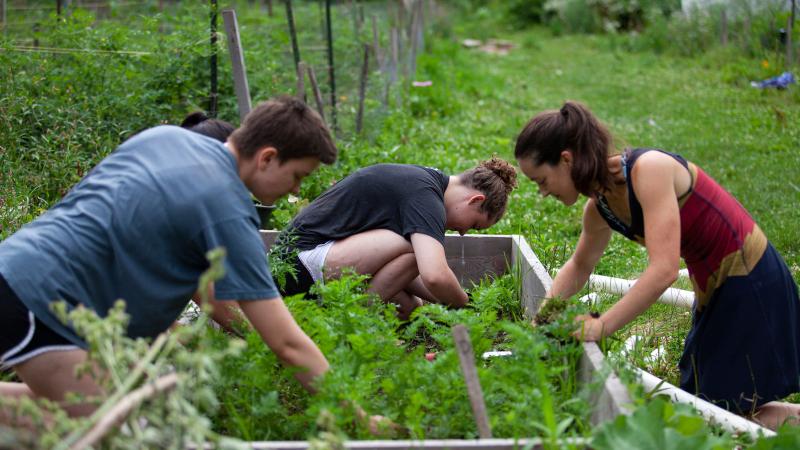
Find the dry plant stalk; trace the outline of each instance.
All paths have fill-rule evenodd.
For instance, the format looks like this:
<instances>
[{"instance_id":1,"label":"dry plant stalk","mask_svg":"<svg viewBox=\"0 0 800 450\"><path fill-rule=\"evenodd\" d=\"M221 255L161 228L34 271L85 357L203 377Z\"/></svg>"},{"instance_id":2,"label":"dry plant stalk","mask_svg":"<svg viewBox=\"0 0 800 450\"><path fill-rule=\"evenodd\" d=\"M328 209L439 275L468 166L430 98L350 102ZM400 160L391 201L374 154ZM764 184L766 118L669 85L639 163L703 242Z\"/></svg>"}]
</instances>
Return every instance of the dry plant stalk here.
<instances>
[{"instance_id":1,"label":"dry plant stalk","mask_svg":"<svg viewBox=\"0 0 800 450\"><path fill-rule=\"evenodd\" d=\"M156 395L169 390L175 387L180 379L177 373L172 373L161 377L131 392L123 397L103 416L91 428L82 438L71 447L71 450L78 450L92 447L97 443L108 433L121 423L133 409L146 400Z\"/></svg>"}]
</instances>

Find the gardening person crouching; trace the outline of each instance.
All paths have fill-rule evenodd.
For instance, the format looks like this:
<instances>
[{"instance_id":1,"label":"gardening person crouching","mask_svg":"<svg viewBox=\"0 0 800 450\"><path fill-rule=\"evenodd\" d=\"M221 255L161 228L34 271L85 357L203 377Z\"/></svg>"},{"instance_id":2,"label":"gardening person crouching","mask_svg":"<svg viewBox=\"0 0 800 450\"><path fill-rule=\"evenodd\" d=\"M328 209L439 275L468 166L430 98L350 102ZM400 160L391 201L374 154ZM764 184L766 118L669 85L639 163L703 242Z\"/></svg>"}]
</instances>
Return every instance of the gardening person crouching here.
<instances>
[{"instance_id":1,"label":"gardening person crouching","mask_svg":"<svg viewBox=\"0 0 800 450\"><path fill-rule=\"evenodd\" d=\"M207 267L206 252L217 247L226 247L225 276L214 284L215 299L235 301L261 337L285 364L301 368L296 377L306 387L329 367L325 357L293 320L271 277L251 195L268 205L290 192L297 192L302 179L323 163L333 163L338 153L328 129L318 114L297 99L284 97L261 104L251 112L225 143L179 127L159 126L132 137L103 160L54 207L0 244L0 364L14 370L23 383L0 383L0 396L37 396L60 402L69 390L89 395L98 393L98 386L88 375L76 377L74 367L87 359L84 342L69 325L62 324L51 311L51 303L63 299L70 309L82 305L104 316L117 299L124 299L130 319L127 332L130 337L153 337L166 330L180 314L197 288L198 278ZM67 407L70 415L87 415L94 407L85 404Z\"/></svg>"},{"instance_id":2,"label":"gardening person crouching","mask_svg":"<svg viewBox=\"0 0 800 450\"><path fill-rule=\"evenodd\" d=\"M470 229L485 229L497 222L505 212L508 196L516 184L516 173L513 167L501 159L494 158L458 175L448 176L436 169L414 165L394 164L378 164L358 170L331 187L298 214L278 239L277 244L297 249L294 263L296 278L288 275L283 295L307 293L314 282L339 277L347 267L360 274L370 275L369 291L398 305L400 318L406 318L421 303L420 299L458 307L467 304L468 298L446 261L444 245L445 229L453 230L463 235Z\"/></svg>"}]
</instances>

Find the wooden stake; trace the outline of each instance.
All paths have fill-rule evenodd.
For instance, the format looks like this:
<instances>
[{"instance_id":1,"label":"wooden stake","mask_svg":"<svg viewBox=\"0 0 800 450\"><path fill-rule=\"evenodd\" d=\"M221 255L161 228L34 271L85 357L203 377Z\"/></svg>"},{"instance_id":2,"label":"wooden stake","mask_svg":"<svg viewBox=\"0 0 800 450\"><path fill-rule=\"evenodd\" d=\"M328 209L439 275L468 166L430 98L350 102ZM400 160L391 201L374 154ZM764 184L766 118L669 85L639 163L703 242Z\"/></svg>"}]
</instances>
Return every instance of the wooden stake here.
<instances>
[{"instance_id":1,"label":"wooden stake","mask_svg":"<svg viewBox=\"0 0 800 450\"><path fill-rule=\"evenodd\" d=\"M2 22L3 32L5 36L7 29L7 0L0 0L2 4L0 6L0 12L2 15Z\"/></svg>"},{"instance_id":2,"label":"wooden stake","mask_svg":"<svg viewBox=\"0 0 800 450\"><path fill-rule=\"evenodd\" d=\"M792 36L794 23L795 19L796 5L796 0L791 0L791 14L788 19L787 26L786 56L786 68L788 69L792 67L794 63L794 58L793 41Z\"/></svg>"},{"instance_id":3,"label":"wooden stake","mask_svg":"<svg viewBox=\"0 0 800 450\"><path fill-rule=\"evenodd\" d=\"M296 72L300 71L299 70L300 56L296 33L291 0L285 0L286 13L287 17L287 21L291 40L295 66Z\"/></svg>"},{"instance_id":4,"label":"wooden stake","mask_svg":"<svg viewBox=\"0 0 800 450\"><path fill-rule=\"evenodd\" d=\"M408 59L408 77L414 78L416 73L416 60L418 44L418 37L419 17L417 4L415 3L412 8L411 15L411 20L409 36Z\"/></svg>"},{"instance_id":5,"label":"wooden stake","mask_svg":"<svg viewBox=\"0 0 800 450\"><path fill-rule=\"evenodd\" d=\"M243 54L239 34L238 24L235 11L232 9L227 9L222 11L228 42L228 46L232 64L234 80L234 84L239 110L240 121L243 122L245 117L252 108Z\"/></svg>"},{"instance_id":6,"label":"wooden stake","mask_svg":"<svg viewBox=\"0 0 800 450\"><path fill-rule=\"evenodd\" d=\"M385 86L383 104L388 106L390 93L392 87L397 80L398 68L398 32L397 28L391 28L390 33L390 61L388 69L388 75ZM399 105L399 98L397 103Z\"/></svg>"},{"instance_id":7,"label":"wooden stake","mask_svg":"<svg viewBox=\"0 0 800 450\"><path fill-rule=\"evenodd\" d=\"M334 60L332 27L331 16L331 0L325 0L325 10L326 20L328 65L329 81L330 88L331 122L334 133L337 129L337 109Z\"/></svg>"},{"instance_id":8,"label":"wooden stake","mask_svg":"<svg viewBox=\"0 0 800 450\"><path fill-rule=\"evenodd\" d=\"M720 27L721 27L720 34L720 42L722 46L727 46L728 42L728 31L727 16L725 8L721 8Z\"/></svg>"},{"instance_id":9,"label":"wooden stake","mask_svg":"<svg viewBox=\"0 0 800 450\"><path fill-rule=\"evenodd\" d=\"M356 10L357 8L353 0L347 0L347 8L350 14L351 18L353 22L354 36L357 41L360 34L360 25L358 22L357 12Z\"/></svg>"},{"instance_id":10,"label":"wooden stake","mask_svg":"<svg viewBox=\"0 0 800 450\"><path fill-rule=\"evenodd\" d=\"M425 44L425 9L424 5L423 0L418 0L418 26L417 31L418 35L417 42L419 52L424 52Z\"/></svg>"},{"instance_id":11,"label":"wooden stake","mask_svg":"<svg viewBox=\"0 0 800 450\"><path fill-rule=\"evenodd\" d=\"M373 49L375 58L375 62L377 66L379 71L383 72L383 67L384 63L379 40L379 35L377 21L377 17L374 13L371 17L372 24L373 40Z\"/></svg>"},{"instance_id":12,"label":"wooden stake","mask_svg":"<svg viewBox=\"0 0 800 450\"><path fill-rule=\"evenodd\" d=\"M369 58L370 48L368 44L364 44L364 54L359 87L359 100L356 118L356 134L360 134L362 130L363 124L364 100L365 100L367 80L368 76Z\"/></svg>"},{"instance_id":13,"label":"wooden stake","mask_svg":"<svg viewBox=\"0 0 800 450\"><path fill-rule=\"evenodd\" d=\"M320 115L324 121L325 120L323 99L319 88L313 67L309 65L307 68L308 72L309 80L312 86L312 89L317 107L317 111Z\"/></svg>"},{"instance_id":14,"label":"wooden stake","mask_svg":"<svg viewBox=\"0 0 800 450\"><path fill-rule=\"evenodd\" d=\"M269 18L273 16L273 5L272 0L267 0L266 2L268 14Z\"/></svg>"},{"instance_id":15,"label":"wooden stake","mask_svg":"<svg viewBox=\"0 0 800 450\"><path fill-rule=\"evenodd\" d=\"M397 28L392 28L390 32L390 38L391 64L389 70L389 79L390 83L394 83L397 79L398 70L399 50L399 33Z\"/></svg>"},{"instance_id":16,"label":"wooden stake","mask_svg":"<svg viewBox=\"0 0 800 450\"><path fill-rule=\"evenodd\" d=\"M218 4L217 0L210 0L210 48L211 52L210 57L210 79L209 112L209 116L213 118L217 118L218 100L218 64L217 41Z\"/></svg>"},{"instance_id":17,"label":"wooden stake","mask_svg":"<svg viewBox=\"0 0 800 450\"><path fill-rule=\"evenodd\" d=\"M471 405L479 436L482 439L490 439L492 436L482 392L478 378L475 364L473 351L467 329L464 325L458 324L453 327L452 331L461 366L468 392Z\"/></svg>"},{"instance_id":18,"label":"wooden stake","mask_svg":"<svg viewBox=\"0 0 800 450\"><path fill-rule=\"evenodd\" d=\"M306 65L302 60L298 64L296 73L297 77L297 97L305 103L306 102L305 83L305 79Z\"/></svg>"}]
</instances>

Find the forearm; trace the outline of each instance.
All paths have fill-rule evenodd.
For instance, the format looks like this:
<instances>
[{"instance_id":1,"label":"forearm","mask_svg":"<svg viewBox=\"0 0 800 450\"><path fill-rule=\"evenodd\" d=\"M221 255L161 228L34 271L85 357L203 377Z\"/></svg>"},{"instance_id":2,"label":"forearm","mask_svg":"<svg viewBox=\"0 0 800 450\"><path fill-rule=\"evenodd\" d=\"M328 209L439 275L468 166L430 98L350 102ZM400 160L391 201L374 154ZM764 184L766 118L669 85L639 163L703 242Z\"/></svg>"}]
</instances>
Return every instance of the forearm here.
<instances>
[{"instance_id":1,"label":"forearm","mask_svg":"<svg viewBox=\"0 0 800 450\"><path fill-rule=\"evenodd\" d=\"M314 343L305 333L301 331L302 336L296 336L290 341L286 343L285 347L275 352L280 360L287 366L300 368L301 370L295 373L296 379L302 384L304 388L310 392L315 392L313 385L313 381L326 372L329 368L328 362L320 350Z\"/></svg>"},{"instance_id":2,"label":"forearm","mask_svg":"<svg viewBox=\"0 0 800 450\"><path fill-rule=\"evenodd\" d=\"M594 267L583 267L577 264L571 257L559 271L556 276L550 289L546 294L546 298L568 298L580 291L586 284Z\"/></svg>"},{"instance_id":3,"label":"forearm","mask_svg":"<svg viewBox=\"0 0 800 450\"><path fill-rule=\"evenodd\" d=\"M439 300L427 289L419 276L418 275L404 290L410 294L430 302L439 303Z\"/></svg>"},{"instance_id":4,"label":"forearm","mask_svg":"<svg viewBox=\"0 0 800 450\"><path fill-rule=\"evenodd\" d=\"M327 360L316 345L300 327L296 322L280 298L250 301L240 301L239 305L242 311L266 344L284 364L301 369L294 375L308 391L313 392L312 381L327 371L329 366Z\"/></svg>"},{"instance_id":5,"label":"forearm","mask_svg":"<svg viewBox=\"0 0 800 450\"><path fill-rule=\"evenodd\" d=\"M243 317L241 311L236 302L232 301L225 301L209 300L211 308L209 316L226 331L241 337L241 333L236 329L235 325L243 322ZM195 294L192 299L197 305L203 307L199 295Z\"/></svg>"},{"instance_id":6,"label":"forearm","mask_svg":"<svg viewBox=\"0 0 800 450\"><path fill-rule=\"evenodd\" d=\"M461 287L455 275L450 270L446 274L442 274L436 277L429 277L421 276L422 283L429 293L440 303L456 307L460 307L466 305L469 299L466 293Z\"/></svg>"},{"instance_id":7,"label":"forearm","mask_svg":"<svg viewBox=\"0 0 800 450\"><path fill-rule=\"evenodd\" d=\"M603 335L608 335L612 334L633 320L649 308L658 298L674 281L677 275L669 269L662 269L651 265L642 275L627 293L613 306L600 317L604 327Z\"/></svg>"}]
</instances>

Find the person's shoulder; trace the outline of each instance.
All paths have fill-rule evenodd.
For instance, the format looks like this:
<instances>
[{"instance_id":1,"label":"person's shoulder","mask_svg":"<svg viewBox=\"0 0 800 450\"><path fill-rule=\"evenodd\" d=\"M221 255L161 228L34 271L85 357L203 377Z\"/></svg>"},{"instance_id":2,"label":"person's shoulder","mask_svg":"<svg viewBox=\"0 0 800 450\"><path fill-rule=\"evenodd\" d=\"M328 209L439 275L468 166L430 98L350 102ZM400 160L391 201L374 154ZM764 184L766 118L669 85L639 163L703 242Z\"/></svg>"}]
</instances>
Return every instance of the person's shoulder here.
<instances>
[{"instance_id":1,"label":"person's shoulder","mask_svg":"<svg viewBox=\"0 0 800 450\"><path fill-rule=\"evenodd\" d=\"M131 140L140 139L151 139L156 137L175 136L180 136L182 135L187 136L191 134L188 130L174 125L159 125L145 130L132 137Z\"/></svg>"},{"instance_id":2,"label":"person's shoulder","mask_svg":"<svg viewBox=\"0 0 800 450\"><path fill-rule=\"evenodd\" d=\"M132 147L140 147L150 145L154 142L172 141L184 139L190 137L191 132L176 126L170 125L161 125L155 127L149 128L135 134L121 144L120 149Z\"/></svg>"},{"instance_id":3,"label":"person's shoulder","mask_svg":"<svg viewBox=\"0 0 800 450\"><path fill-rule=\"evenodd\" d=\"M676 164L679 164L674 155L659 149L636 149L635 152L642 152L637 155L636 162L633 168L634 173L648 172L667 169Z\"/></svg>"}]
</instances>

